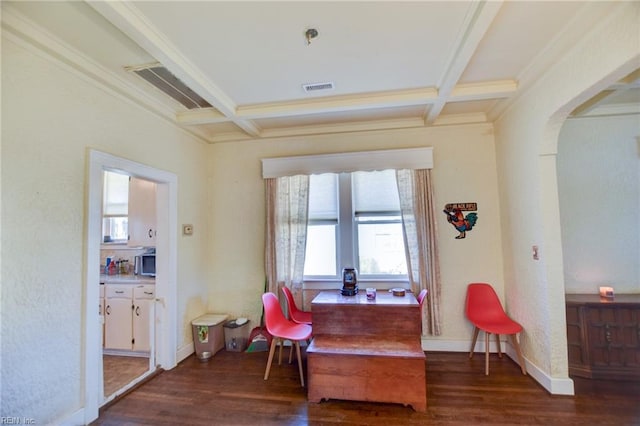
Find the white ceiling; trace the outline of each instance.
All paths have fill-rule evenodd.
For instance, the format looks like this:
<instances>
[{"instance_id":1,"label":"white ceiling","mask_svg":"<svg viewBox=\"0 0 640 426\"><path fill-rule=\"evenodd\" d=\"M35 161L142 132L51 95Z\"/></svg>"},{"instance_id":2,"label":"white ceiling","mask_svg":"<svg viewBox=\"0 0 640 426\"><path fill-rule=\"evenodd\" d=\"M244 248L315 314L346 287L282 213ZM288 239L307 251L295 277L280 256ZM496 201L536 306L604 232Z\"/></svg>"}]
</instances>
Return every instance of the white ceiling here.
<instances>
[{"instance_id":1,"label":"white ceiling","mask_svg":"<svg viewBox=\"0 0 640 426\"><path fill-rule=\"evenodd\" d=\"M145 106L170 118L210 143L255 138L485 122L492 121L553 62L615 5L607 2L445 1L312 2L233 1L17 2L2 1L3 27L37 40L50 50L75 54L75 63ZM212 108L189 110L124 68L159 62L211 104ZM637 75L575 112L591 113L603 103L640 103ZM303 83L334 82L334 90L305 93ZM315 27L320 35L308 44L304 31Z\"/></svg>"}]
</instances>

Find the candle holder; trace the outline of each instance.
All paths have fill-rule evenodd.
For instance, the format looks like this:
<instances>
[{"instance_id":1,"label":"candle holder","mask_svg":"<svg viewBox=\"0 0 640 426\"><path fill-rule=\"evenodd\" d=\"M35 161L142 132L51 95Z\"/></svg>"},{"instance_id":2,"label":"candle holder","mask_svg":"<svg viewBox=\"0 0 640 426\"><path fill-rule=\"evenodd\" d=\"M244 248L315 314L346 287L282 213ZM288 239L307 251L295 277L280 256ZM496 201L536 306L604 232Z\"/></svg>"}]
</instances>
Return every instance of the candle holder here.
<instances>
[{"instance_id":1,"label":"candle holder","mask_svg":"<svg viewBox=\"0 0 640 426\"><path fill-rule=\"evenodd\" d=\"M600 288L599 286L599 291L600 297L601 297L609 299L613 299L614 297L614 289L611 287L605 286L601 286Z\"/></svg>"}]
</instances>

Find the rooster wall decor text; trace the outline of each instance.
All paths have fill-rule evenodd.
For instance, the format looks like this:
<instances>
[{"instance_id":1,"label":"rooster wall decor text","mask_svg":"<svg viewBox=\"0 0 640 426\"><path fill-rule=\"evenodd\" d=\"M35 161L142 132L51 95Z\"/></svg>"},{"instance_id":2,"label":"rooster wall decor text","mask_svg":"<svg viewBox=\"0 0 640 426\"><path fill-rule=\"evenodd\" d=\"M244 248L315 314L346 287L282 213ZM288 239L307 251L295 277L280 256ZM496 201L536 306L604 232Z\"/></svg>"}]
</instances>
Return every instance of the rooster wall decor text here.
<instances>
[{"instance_id":1,"label":"rooster wall decor text","mask_svg":"<svg viewBox=\"0 0 640 426\"><path fill-rule=\"evenodd\" d=\"M447 215L447 221L460 233L454 238L459 239L465 239L467 231L471 231L475 225L478 217L477 212L477 203L450 203L445 205L443 212ZM463 212L467 212L471 212L465 215Z\"/></svg>"}]
</instances>

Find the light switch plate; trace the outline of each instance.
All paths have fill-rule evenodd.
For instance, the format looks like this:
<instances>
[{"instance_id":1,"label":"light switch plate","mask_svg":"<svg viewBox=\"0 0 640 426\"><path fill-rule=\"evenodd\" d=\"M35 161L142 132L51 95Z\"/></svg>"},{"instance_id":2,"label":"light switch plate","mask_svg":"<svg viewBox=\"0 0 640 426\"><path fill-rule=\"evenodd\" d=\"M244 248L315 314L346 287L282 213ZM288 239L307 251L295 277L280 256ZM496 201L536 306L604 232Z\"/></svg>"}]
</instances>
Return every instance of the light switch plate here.
<instances>
[{"instance_id":1,"label":"light switch plate","mask_svg":"<svg viewBox=\"0 0 640 426\"><path fill-rule=\"evenodd\" d=\"M183 235L192 235L193 233L193 225L189 224L183 224Z\"/></svg>"}]
</instances>

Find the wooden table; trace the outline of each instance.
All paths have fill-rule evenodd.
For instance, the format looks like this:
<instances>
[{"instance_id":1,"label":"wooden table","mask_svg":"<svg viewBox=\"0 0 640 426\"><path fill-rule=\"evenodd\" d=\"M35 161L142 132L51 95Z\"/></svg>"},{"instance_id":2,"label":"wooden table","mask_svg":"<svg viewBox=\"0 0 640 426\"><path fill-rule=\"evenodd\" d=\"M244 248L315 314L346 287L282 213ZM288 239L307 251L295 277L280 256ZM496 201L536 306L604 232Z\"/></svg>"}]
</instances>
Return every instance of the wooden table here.
<instances>
[{"instance_id":1,"label":"wooden table","mask_svg":"<svg viewBox=\"0 0 640 426\"><path fill-rule=\"evenodd\" d=\"M368 300L363 291L354 296L342 296L339 291L325 291L318 294L312 302L314 340L307 349L308 371L308 396L310 403L330 398L352 400L399 403L410 405L417 411L426 412L425 356L421 346L421 315L419 305L414 295L409 293L402 297L395 296L385 291L379 291L375 300Z\"/></svg>"}]
</instances>

